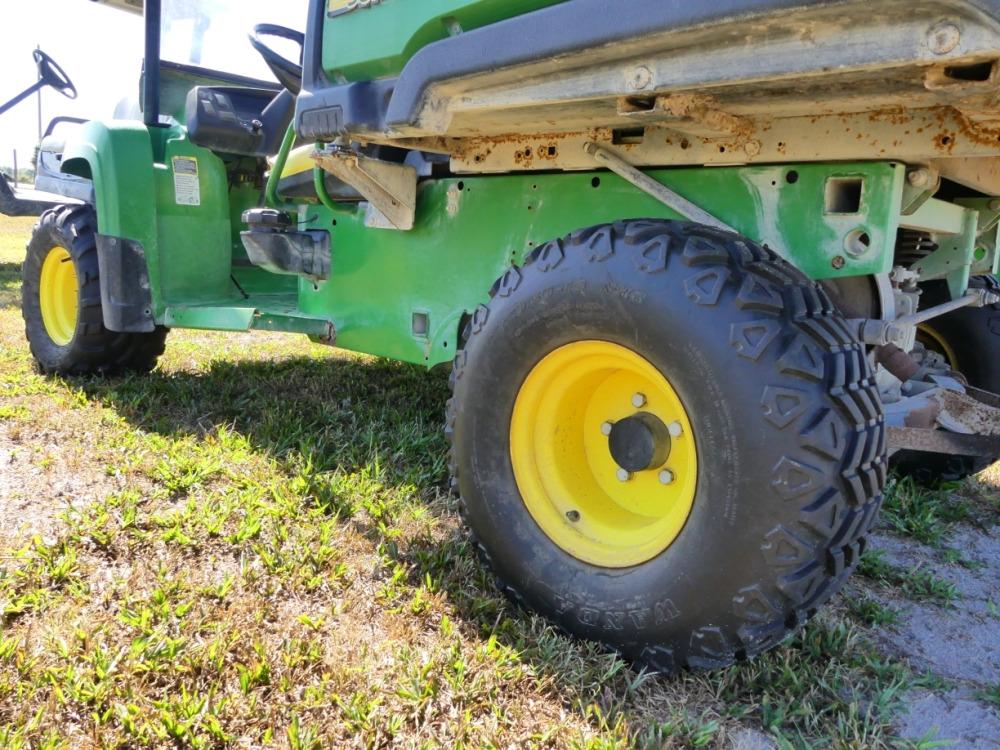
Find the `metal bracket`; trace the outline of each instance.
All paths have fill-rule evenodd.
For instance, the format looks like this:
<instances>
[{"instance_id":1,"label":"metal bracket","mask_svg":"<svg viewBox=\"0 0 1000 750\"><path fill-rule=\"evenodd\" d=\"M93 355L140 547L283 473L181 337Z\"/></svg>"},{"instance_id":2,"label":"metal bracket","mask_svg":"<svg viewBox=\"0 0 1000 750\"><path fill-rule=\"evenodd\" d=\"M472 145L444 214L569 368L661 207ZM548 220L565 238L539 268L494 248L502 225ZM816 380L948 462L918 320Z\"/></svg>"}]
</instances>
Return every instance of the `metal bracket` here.
<instances>
[{"instance_id":1,"label":"metal bracket","mask_svg":"<svg viewBox=\"0 0 1000 750\"><path fill-rule=\"evenodd\" d=\"M1000 248L998 248L998 224L1000 224L1000 198L958 198L955 202L965 207L978 211L979 217L976 243L970 273L974 275L997 273L1000 268Z\"/></svg>"},{"instance_id":2,"label":"metal bracket","mask_svg":"<svg viewBox=\"0 0 1000 750\"><path fill-rule=\"evenodd\" d=\"M630 164L619 156L593 142L585 143L584 150L598 162L684 217L692 221L736 234L736 230Z\"/></svg>"},{"instance_id":3,"label":"metal bracket","mask_svg":"<svg viewBox=\"0 0 1000 750\"><path fill-rule=\"evenodd\" d=\"M312 157L320 167L357 190L386 218L391 226L400 230L410 230L415 225L417 174L415 167L375 159L339 146L332 146L312 153Z\"/></svg>"},{"instance_id":4,"label":"metal bracket","mask_svg":"<svg viewBox=\"0 0 1000 750\"><path fill-rule=\"evenodd\" d=\"M901 215L912 215L929 199L935 195L941 185L941 176L938 170L925 166L920 166L908 169L903 189Z\"/></svg>"},{"instance_id":5,"label":"metal bracket","mask_svg":"<svg viewBox=\"0 0 1000 750\"><path fill-rule=\"evenodd\" d=\"M956 235L938 237L939 249L919 261L912 268L919 273L921 280L945 278L952 298L959 298L964 294L968 287L978 230L979 215L975 210L963 209L964 213L961 232Z\"/></svg>"}]
</instances>

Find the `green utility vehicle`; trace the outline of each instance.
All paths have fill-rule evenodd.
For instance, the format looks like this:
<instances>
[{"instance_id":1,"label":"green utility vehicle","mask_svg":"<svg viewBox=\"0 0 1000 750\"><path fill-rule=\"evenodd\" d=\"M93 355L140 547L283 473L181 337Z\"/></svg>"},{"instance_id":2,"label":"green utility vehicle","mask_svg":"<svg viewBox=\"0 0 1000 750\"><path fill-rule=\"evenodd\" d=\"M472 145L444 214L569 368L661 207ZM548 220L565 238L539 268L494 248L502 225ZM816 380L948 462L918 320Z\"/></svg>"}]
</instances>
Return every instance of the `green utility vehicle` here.
<instances>
[{"instance_id":1,"label":"green utility vehicle","mask_svg":"<svg viewBox=\"0 0 1000 750\"><path fill-rule=\"evenodd\" d=\"M31 352L46 373L105 373L152 370L171 328L298 332L317 342L431 367L451 363L453 395L447 406L450 470L465 520L505 591L571 633L606 644L656 671L718 667L768 650L814 614L855 569L882 499L891 454L901 470L933 477L966 475L1000 456L1000 252L1000 3L996 0L720 0L711 3L638 0L311 0L306 4L223 0L145 0L145 67L137 119L90 121L65 142L60 169L93 182L93 203L53 209L41 216L24 263L24 315ZM273 76L248 70L262 59Z\"/></svg>"}]
</instances>

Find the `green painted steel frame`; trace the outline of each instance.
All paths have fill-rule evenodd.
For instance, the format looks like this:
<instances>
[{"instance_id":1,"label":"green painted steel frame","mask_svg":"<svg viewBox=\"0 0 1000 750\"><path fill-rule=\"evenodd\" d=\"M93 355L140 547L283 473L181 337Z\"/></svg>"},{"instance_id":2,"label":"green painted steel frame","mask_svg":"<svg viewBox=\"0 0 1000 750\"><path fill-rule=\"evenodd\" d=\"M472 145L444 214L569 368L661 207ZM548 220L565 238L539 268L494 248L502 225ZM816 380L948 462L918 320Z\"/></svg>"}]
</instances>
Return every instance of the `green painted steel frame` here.
<instances>
[{"instance_id":1,"label":"green painted steel frame","mask_svg":"<svg viewBox=\"0 0 1000 750\"><path fill-rule=\"evenodd\" d=\"M99 231L140 242L146 253L156 321L167 326L228 330L268 329L302 333L327 341L335 328L338 346L431 366L453 358L461 319L483 301L495 279L541 244L586 226L632 218L681 218L658 201L609 171L492 175L426 180L419 185L416 227L406 232L366 227L365 204L326 202L299 206L300 225L332 233L332 278L319 283L249 267L239 238L241 210L260 203L262 188L231 181L232 164L188 141L183 126L148 129L138 123L91 123L66 146L64 170L94 178ZM871 275L890 271L898 226L920 226L936 235L941 249L924 261L929 277L947 278L955 296L965 292L970 273L995 271L998 260L996 214L985 200L958 205L931 199L910 216L899 216L904 196L905 166L884 162L650 170L648 174L749 237L766 244L815 279ZM173 160L194 158L198 166L200 204L186 206L176 199ZM414 314L427 323L426 332L414 334Z\"/></svg>"},{"instance_id":2,"label":"green painted steel frame","mask_svg":"<svg viewBox=\"0 0 1000 750\"><path fill-rule=\"evenodd\" d=\"M680 218L670 209L610 172L590 172L470 177L426 181L420 185L416 227L408 232L367 228L364 207L347 204L333 212L311 204L304 213L316 217L311 228L331 230L333 251L332 278L318 284L299 281L299 303L303 313L329 318L336 327L338 346L432 366L453 357L461 318L486 299L489 287L512 263L520 263L531 249L582 227L629 218ZM648 173L753 239L762 241L816 279L884 273L890 270L905 173L902 164L863 163L655 170ZM857 181L861 199L856 211L841 214L826 211L829 181ZM414 313L426 315L429 323L426 336L412 333Z\"/></svg>"},{"instance_id":3,"label":"green painted steel frame","mask_svg":"<svg viewBox=\"0 0 1000 750\"><path fill-rule=\"evenodd\" d=\"M931 234L939 248L915 264L913 269L919 273L922 280L944 279L948 285L950 295L954 298L962 296L967 289L972 275L997 273L1000 266L1000 254L997 223L1000 215L995 198L961 198L952 203L930 198L915 212L901 218L900 226L914 229Z\"/></svg>"}]
</instances>

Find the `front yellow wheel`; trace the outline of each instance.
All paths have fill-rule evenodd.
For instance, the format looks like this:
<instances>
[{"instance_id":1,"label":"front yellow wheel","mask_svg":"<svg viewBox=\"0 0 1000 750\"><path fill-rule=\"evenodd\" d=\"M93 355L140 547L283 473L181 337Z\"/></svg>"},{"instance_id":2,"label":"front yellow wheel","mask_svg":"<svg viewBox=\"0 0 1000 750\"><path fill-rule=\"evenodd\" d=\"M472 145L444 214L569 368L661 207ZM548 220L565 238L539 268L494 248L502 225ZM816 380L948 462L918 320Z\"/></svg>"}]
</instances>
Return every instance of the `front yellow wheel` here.
<instances>
[{"instance_id":1,"label":"front yellow wheel","mask_svg":"<svg viewBox=\"0 0 1000 750\"><path fill-rule=\"evenodd\" d=\"M552 542L579 560L602 567L621 568L638 565L660 554L677 538L693 507L697 482L697 456L692 425L680 397L665 376L643 357L622 345L590 340L571 343L551 352L530 371L518 393L511 420L510 451L516 482L528 511Z\"/></svg>"},{"instance_id":2,"label":"front yellow wheel","mask_svg":"<svg viewBox=\"0 0 1000 750\"><path fill-rule=\"evenodd\" d=\"M41 214L28 243L22 268L21 309L31 353L41 371L48 373L73 374L108 374L126 371L147 372L153 368L164 344L166 329L154 327L151 331L122 331L105 328L105 310L102 303L96 210L90 204L55 207ZM118 280L148 293L140 274ZM114 317L121 322L120 308Z\"/></svg>"},{"instance_id":3,"label":"front yellow wheel","mask_svg":"<svg viewBox=\"0 0 1000 750\"><path fill-rule=\"evenodd\" d=\"M51 247L46 255L42 265L39 283L39 300L42 319L46 331L50 339L59 346L65 346L70 343L75 333L77 324L79 299L78 279L72 257L67 249L61 246Z\"/></svg>"}]
</instances>

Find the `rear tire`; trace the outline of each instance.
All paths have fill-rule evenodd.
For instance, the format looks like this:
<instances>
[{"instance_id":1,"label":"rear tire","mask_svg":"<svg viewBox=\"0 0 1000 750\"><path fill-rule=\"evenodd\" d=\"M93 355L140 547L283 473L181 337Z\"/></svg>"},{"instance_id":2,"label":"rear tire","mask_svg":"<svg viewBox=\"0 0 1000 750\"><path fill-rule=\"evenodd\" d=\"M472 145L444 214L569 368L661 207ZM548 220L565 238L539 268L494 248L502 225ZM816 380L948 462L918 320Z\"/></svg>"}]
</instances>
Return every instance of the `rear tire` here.
<instances>
[{"instance_id":1,"label":"rear tire","mask_svg":"<svg viewBox=\"0 0 1000 750\"><path fill-rule=\"evenodd\" d=\"M151 371L164 350L167 329L160 327L150 333L117 333L104 328L96 240L96 216L92 206L60 206L45 212L33 231L22 268L22 315L31 352L41 370L48 373L77 374L136 372L143 373Z\"/></svg>"},{"instance_id":2,"label":"rear tire","mask_svg":"<svg viewBox=\"0 0 1000 750\"><path fill-rule=\"evenodd\" d=\"M804 622L840 588L858 562L881 500L886 471L884 417L863 349L823 290L770 251L740 237L693 224L658 220L621 222L583 230L534 250L523 267L511 267L471 318L454 368L446 428L451 442L451 468L465 518L480 549L509 594L576 636L598 641L657 671L721 667L771 648ZM654 368L682 404L677 418L691 428L675 432L696 445L697 463L684 452L653 468L663 453L632 475L644 476L640 499L620 498L607 474L616 470L594 445L627 418L634 380L607 398L597 396L628 375L632 355ZM629 536L680 500L668 490L692 480L695 489L683 523L664 534ZM660 407L637 394L631 404L644 420ZM621 531L600 536L601 522L614 531L614 518L622 518ZM537 437L538 462L523 446ZM632 460L632 453L619 453L613 458L619 467ZM523 429L535 412L538 427ZM613 453L613 431L604 446ZM562 455L578 457L559 467ZM546 516L546 498L557 510Z\"/></svg>"},{"instance_id":3,"label":"rear tire","mask_svg":"<svg viewBox=\"0 0 1000 750\"><path fill-rule=\"evenodd\" d=\"M919 339L925 346L943 356L951 368L965 376L971 386L995 393L1000 393L1000 303L980 308L962 308L920 326ZM942 481L957 481L982 471L1000 459L1000 455L989 457L954 456L914 451L899 451L890 462L894 470L922 484L932 484ZM943 283L929 284L923 299L924 307L948 301L947 288ZM1000 280L992 275L971 278L970 288L987 288L1000 294Z\"/></svg>"}]
</instances>

